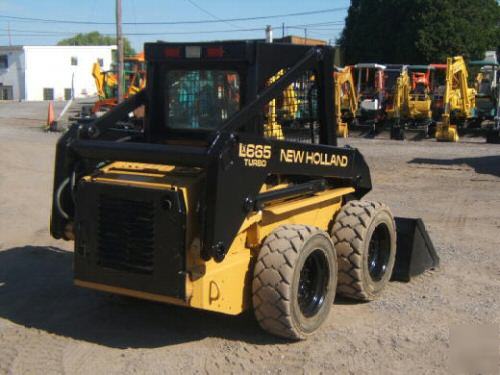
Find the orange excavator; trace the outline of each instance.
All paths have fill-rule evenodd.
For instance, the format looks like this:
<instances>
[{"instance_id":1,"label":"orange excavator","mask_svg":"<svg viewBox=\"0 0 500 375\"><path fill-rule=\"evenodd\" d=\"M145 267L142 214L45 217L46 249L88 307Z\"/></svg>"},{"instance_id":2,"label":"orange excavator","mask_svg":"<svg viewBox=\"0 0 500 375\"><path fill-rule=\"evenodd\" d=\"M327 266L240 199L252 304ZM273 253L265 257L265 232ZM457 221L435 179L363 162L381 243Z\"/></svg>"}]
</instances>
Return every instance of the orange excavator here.
<instances>
[{"instance_id":1,"label":"orange excavator","mask_svg":"<svg viewBox=\"0 0 500 375\"><path fill-rule=\"evenodd\" d=\"M117 105L117 97L118 81L116 68L108 71L102 71L100 66L97 62L93 64L92 75L94 78L99 99L90 110L91 114L97 115L110 109ZM146 76L144 62L144 53L125 58L124 65L125 99L126 98L135 94L145 87L146 83Z\"/></svg>"}]
</instances>

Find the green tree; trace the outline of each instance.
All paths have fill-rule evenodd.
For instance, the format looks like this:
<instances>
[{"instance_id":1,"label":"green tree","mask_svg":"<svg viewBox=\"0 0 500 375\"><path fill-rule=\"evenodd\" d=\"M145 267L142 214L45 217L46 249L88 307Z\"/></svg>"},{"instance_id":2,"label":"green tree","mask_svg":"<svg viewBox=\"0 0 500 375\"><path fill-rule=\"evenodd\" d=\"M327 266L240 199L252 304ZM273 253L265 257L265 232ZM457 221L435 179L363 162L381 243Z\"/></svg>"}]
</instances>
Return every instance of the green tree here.
<instances>
[{"instance_id":1,"label":"green tree","mask_svg":"<svg viewBox=\"0 0 500 375\"><path fill-rule=\"evenodd\" d=\"M61 45L72 45L76 46L95 45L116 45L116 38L114 37L103 35L96 31L86 33L79 33L72 37L65 39L61 40L56 44ZM124 38L124 55L128 56L136 54L135 50L132 47L130 41L126 38Z\"/></svg>"},{"instance_id":2,"label":"green tree","mask_svg":"<svg viewBox=\"0 0 500 375\"><path fill-rule=\"evenodd\" d=\"M352 0L344 29L338 41L344 52L346 63L350 64L362 61L394 63L421 63L444 62L447 56L462 55L468 58L483 58L485 50L495 50L500 44L500 7L496 0Z\"/></svg>"}]
</instances>

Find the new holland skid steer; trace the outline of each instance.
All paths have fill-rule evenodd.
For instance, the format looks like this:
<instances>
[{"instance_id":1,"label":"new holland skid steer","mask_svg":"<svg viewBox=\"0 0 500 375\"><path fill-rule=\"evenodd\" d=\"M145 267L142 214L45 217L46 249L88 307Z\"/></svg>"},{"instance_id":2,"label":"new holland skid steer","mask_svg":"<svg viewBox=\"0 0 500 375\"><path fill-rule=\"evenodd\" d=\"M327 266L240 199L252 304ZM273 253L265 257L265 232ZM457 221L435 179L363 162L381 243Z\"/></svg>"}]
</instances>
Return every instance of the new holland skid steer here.
<instances>
[{"instance_id":1,"label":"new holland skid steer","mask_svg":"<svg viewBox=\"0 0 500 375\"><path fill-rule=\"evenodd\" d=\"M76 285L96 290L233 315L251 308L262 328L276 335L293 339L305 339L322 325L330 312L336 293L359 300L370 300L378 297L391 279L406 280L439 263L421 219L394 218L386 204L361 199L372 187L369 168L360 152L351 147L337 147L334 110L333 48L266 43L255 41L229 41L208 43L146 43L147 87L92 122L72 126L57 143L51 230L53 237L74 240L74 279ZM266 129L276 121L267 117L282 113L283 95L291 86L296 91L298 108L284 113L297 118L281 121L279 135ZM138 131L117 125L142 104L145 108L144 127Z\"/></svg>"}]
</instances>

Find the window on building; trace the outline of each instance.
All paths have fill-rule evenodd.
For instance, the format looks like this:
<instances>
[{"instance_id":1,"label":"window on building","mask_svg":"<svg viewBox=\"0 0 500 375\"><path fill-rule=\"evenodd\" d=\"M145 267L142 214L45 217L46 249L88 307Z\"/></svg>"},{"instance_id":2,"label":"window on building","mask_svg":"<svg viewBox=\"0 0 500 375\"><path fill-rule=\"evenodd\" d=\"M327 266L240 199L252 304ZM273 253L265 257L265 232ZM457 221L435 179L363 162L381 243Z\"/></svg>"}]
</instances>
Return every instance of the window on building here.
<instances>
[{"instance_id":1,"label":"window on building","mask_svg":"<svg viewBox=\"0 0 500 375\"><path fill-rule=\"evenodd\" d=\"M98 58L98 63L101 68L104 66L104 59L102 58Z\"/></svg>"},{"instance_id":2,"label":"window on building","mask_svg":"<svg viewBox=\"0 0 500 375\"><path fill-rule=\"evenodd\" d=\"M11 86L6 86L0 85L0 100L13 100L13 87Z\"/></svg>"},{"instance_id":3,"label":"window on building","mask_svg":"<svg viewBox=\"0 0 500 375\"><path fill-rule=\"evenodd\" d=\"M54 100L54 89L52 88L44 88L43 91L43 100Z\"/></svg>"},{"instance_id":4,"label":"window on building","mask_svg":"<svg viewBox=\"0 0 500 375\"><path fill-rule=\"evenodd\" d=\"M78 58L74 56L72 57L71 58L71 65L73 66L77 66L78 64Z\"/></svg>"},{"instance_id":5,"label":"window on building","mask_svg":"<svg viewBox=\"0 0 500 375\"><path fill-rule=\"evenodd\" d=\"M0 67L1 69L5 69L8 68L8 56L6 55L0 55Z\"/></svg>"},{"instance_id":6,"label":"window on building","mask_svg":"<svg viewBox=\"0 0 500 375\"><path fill-rule=\"evenodd\" d=\"M65 88L64 91L64 96L65 100L70 100L72 97L72 89L70 88Z\"/></svg>"}]
</instances>

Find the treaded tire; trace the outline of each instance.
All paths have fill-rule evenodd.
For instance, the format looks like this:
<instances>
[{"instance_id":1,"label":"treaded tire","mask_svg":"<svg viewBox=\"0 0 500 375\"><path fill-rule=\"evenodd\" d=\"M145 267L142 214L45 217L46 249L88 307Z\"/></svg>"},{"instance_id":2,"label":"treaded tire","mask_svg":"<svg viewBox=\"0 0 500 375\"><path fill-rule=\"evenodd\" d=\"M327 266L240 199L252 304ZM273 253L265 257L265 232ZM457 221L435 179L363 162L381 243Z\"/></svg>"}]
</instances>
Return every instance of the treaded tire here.
<instances>
[{"instance_id":1,"label":"treaded tire","mask_svg":"<svg viewBox=\"0 0 500 375\"><path fill-rule=\"evenodd\" d=\"M259 252L257 261L254 268L254 274L252 288L254 313L261 327L272 334L286 338L298 340L306 338L319 328L328 316L335 296L337 280L337 259L334 246L328 234L318 228L304 225L285 225L276 229L266 237ZM304 314L302 308L299 304L299 285L302 279L301 272L305 267L306 262L318 255L326 267L324 283L321 302L311 315Z\"/></svg>"},{"instance_id":2,"label":"treaded tire","mask_svg":"<svg viewBox=\"0 0 500 375\"><path fill-rule=\"evenodd\" d=\"M377 202L353 200L349 202L342 207L335 218L331 233L332 238L338 257L339 277L337 291L340 295L357 300L368 301L377 298L390 280L395 261L396 249L396 228L393 216L389 208L384 204ZM384 255L379 268L372 267L372 271L377 277L373 276L370 270L370 264L376 264L370 262L370 242L376 229L379 236L387 238L382 242L382 249L380 253ZM380 270L379 274L373 271Z\"/></svg>"}]
</instances>

